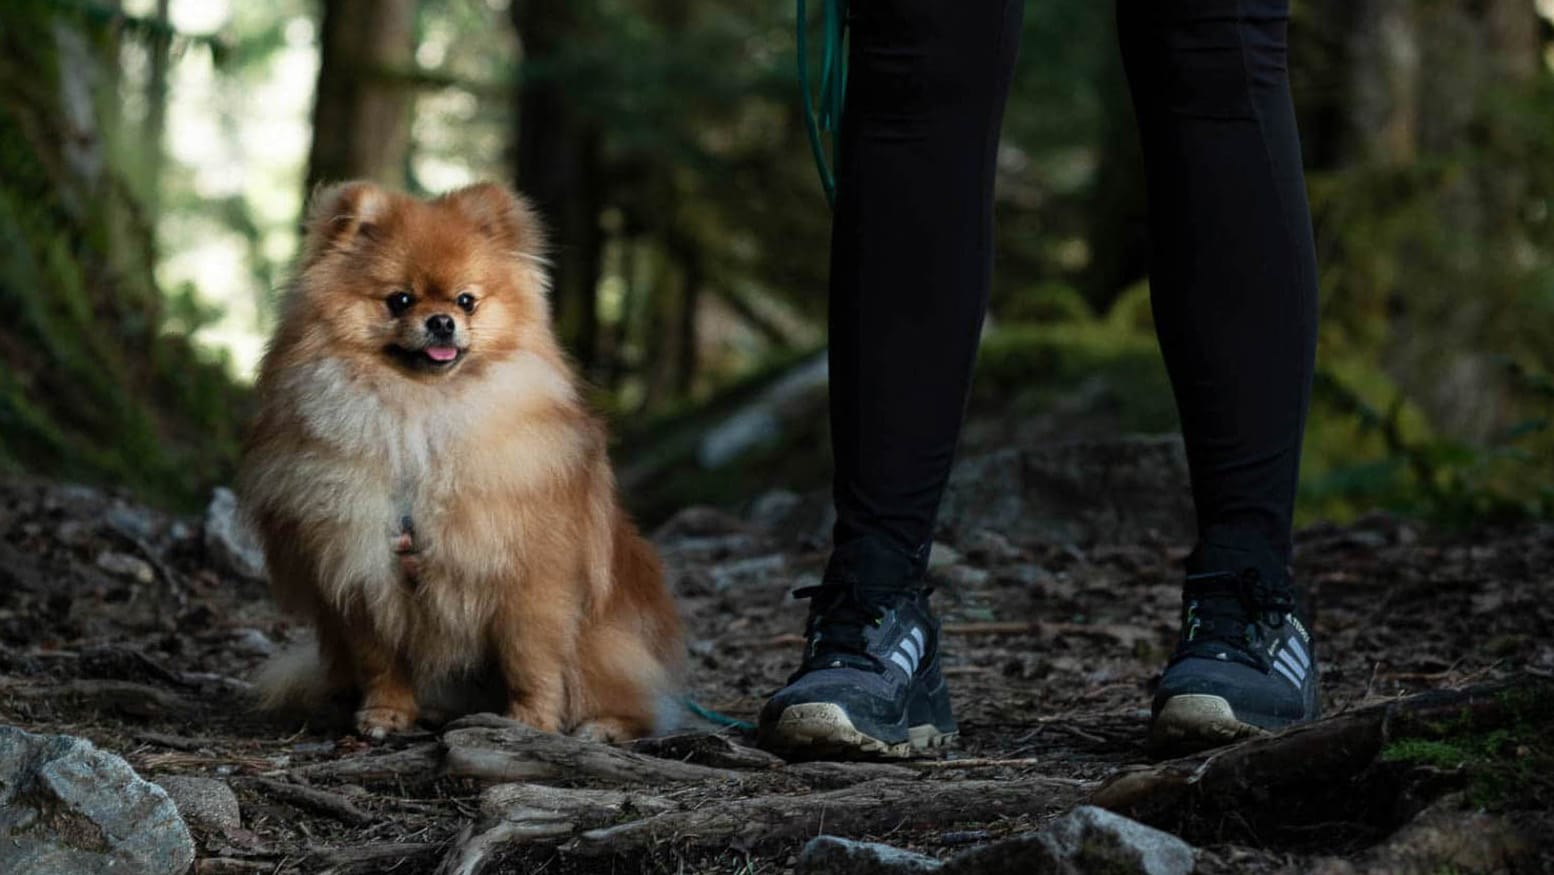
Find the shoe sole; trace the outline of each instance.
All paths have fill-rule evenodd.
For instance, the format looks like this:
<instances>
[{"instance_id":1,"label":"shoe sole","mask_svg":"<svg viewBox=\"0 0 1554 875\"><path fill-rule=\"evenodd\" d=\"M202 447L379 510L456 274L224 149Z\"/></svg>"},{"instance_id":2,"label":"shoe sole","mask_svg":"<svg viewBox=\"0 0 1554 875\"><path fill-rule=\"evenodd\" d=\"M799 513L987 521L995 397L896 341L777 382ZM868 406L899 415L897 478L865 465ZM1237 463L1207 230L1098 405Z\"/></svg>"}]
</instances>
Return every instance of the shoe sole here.
<instances>
[{"instance_id":1,"label":"shoe sole","mask_svg":"<svg viewBox=\"0 0 1554 875\"><path fill-rule=\"evenodd\" d=\"M956 743L959 731L943 731L929 723L909 727L907 741L893 743L873 737L857 729L841 706L831 703L808 703L788 706L772 724L761 729L763 747L810 757L863 757L903 759L934 749L948 747Z\"/></svg>"},{"instance_id":2,"label":"shoe sole","mask_svg":"<svg viewBox=\"0 0 1554 875\"><path fill-rule=\"evenodd\" d=\"M1153 720L1150 733L1150 746L1158 752L1188 753L1225 745L1238 740L1266 734L1266 729L1237 719L1228 701L1222 697L1208 694L1184 694L1174 696L1167 700Z\"/></svg>"}]
</instances>

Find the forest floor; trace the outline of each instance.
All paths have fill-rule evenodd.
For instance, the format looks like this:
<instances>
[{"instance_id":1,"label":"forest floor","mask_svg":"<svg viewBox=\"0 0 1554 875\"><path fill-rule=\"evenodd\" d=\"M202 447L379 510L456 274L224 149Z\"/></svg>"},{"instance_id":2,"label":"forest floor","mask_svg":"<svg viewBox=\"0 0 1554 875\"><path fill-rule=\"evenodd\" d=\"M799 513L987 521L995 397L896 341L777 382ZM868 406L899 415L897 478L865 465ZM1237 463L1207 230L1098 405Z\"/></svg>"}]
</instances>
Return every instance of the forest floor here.
<instances>
[{"instance_id":1,"label":"forest floor","mask_svg":"<svg viewBox=\"0 0 1554 875\"><path fill-rule=\"evenodd\" d=\"M881 841L940 857L1034 829L1084 800L1109 776L1153 761L1145 745L1150 689L1174 641L1183 544L1147 534L1126 544L1065 543L964 529L937 549L933 573L946 633L943 650L961 724L960 747L932 758L895 764L782 764L737 729L706 729L605 757L582 742L555 747L493 719L371 744L347 733L259 716L251 710L246 677L301 631L273 608L262 582L224 571L205 545L200 520L171 518L114 495L80 487L0 482L0 722L35 732L76 734L124 757L148 780L190 774L227 782L241 803L241 826L191 825L200 851L195 872L434 872L469 830L514 823L486 859L488 872L790 871L805 840L821 831ZM1554 526L1533 523L1449 535L1379 515L1350 525L1308 527L1298 537L1297 572L1314 604L1325 713L1335 716L1423 691L1554 674ZM681 513L655 533L688 624L691 696L706 707L749 721L794 666L805 607L788 593L817 579L825 556L817 540L771 524L769 507L751 516L698 508ZM1423 798L1371 800L1372 814L1339 811L1258 831L1255 817L1230 816L1178 830L1199 847L1201 872L1363 871L1403 820L1449 788L1468 793L1460 761L1431 764L1440 789ZM1526 834L1551 835L1549 776L1532 774L1516 794L1458 804L1502 817ZM535 818L532 791L497 787L517 781L610 793L562 795L566 814ZM1550 744L1546 724L1515 737L1509 757L1547 764ZM1552 871L1547 843L1519 851L1523 871ZM1285 805L1252 789L1247 805Z\"/></svg>"}]
</instances>

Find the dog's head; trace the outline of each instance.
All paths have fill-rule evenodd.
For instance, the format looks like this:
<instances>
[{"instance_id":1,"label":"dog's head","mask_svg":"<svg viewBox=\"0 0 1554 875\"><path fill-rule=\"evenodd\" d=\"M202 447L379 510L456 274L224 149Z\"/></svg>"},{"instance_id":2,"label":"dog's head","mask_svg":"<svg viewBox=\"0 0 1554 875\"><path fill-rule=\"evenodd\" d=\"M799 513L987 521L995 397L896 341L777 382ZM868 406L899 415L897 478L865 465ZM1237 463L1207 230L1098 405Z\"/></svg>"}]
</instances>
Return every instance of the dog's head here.
<instances>
[{"instance_id":1,"label":"dog's head","mask_svg":"<svg viewBox=\"0 0 1554 875\"><path fill-rule=\"evenodd\" d=\"M352 182L320 189L310 205L294 300L284 327L314 353L392 369L415 380L444 380L479 370L549 336L543 259L544 242L539 222L525 201L500 185L487 183L466 187L425 202L366 182Z\"/></svg>"}]
</instances>

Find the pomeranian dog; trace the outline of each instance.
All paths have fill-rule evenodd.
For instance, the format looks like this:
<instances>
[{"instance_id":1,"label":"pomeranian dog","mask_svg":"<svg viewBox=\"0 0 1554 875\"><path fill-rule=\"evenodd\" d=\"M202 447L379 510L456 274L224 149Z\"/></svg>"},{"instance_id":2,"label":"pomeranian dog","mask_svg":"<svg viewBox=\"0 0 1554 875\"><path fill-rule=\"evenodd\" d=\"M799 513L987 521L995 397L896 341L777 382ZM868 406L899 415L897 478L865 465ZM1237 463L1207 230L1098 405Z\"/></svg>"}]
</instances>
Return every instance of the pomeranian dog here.
<instances>
[{"instance_id":1,"label":"pomeranian dog","mask_svg":"<svg viewBox=\"0 0 1554 875\"><path fill-rule=\"evenodd\" d=\"M660 727L683 667L682 631L655 553L620 508L601 425L588 411L551 329L540 223L524 201L499 185L481 183L424 202L362 181L320 190L310 206L299 265L257 381L259 406L238 483L245 511L261 536L273 593L281 606L309 621L317 646L273 661L261 674L259 687L268 706L306 706L347 691L359 697L355 729L374 740L413 727L422 711L491 707L490 691L499 690L498 709L533 727L611 741L640 737Z\"/></svg>"}]
</instances>

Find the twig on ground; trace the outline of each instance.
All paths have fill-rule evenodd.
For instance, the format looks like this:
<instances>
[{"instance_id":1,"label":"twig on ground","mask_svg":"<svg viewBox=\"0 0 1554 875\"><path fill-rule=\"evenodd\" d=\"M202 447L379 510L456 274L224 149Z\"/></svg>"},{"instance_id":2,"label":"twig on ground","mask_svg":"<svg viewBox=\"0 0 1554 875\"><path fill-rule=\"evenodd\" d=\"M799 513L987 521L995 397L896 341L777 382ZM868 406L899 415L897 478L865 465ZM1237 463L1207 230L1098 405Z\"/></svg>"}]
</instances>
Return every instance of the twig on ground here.
<instances>
[{"instance_id":1,"label":"twig on ground","mask_svg":"<svg viewBox=\"0 0 1554 875\"><path fill-rule=\"evenodd\" d=\"M343 795L294 783L261 777L253 779L253 783L262 788L269 794L317 812L354 825L365 825L374 821L374 816L361 809Z\"/></svg>"}]
</instances>

